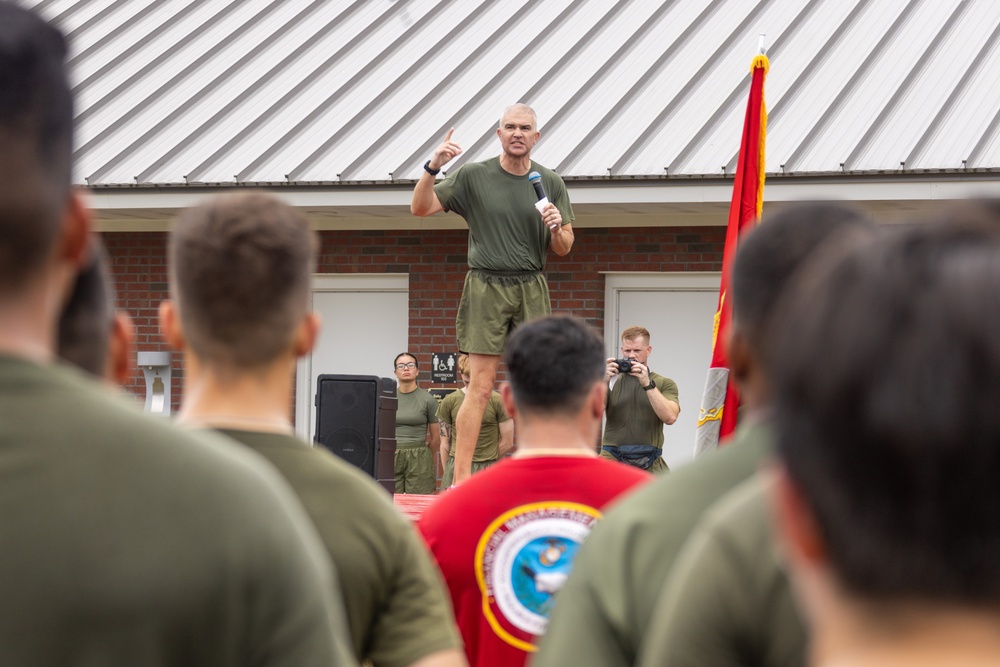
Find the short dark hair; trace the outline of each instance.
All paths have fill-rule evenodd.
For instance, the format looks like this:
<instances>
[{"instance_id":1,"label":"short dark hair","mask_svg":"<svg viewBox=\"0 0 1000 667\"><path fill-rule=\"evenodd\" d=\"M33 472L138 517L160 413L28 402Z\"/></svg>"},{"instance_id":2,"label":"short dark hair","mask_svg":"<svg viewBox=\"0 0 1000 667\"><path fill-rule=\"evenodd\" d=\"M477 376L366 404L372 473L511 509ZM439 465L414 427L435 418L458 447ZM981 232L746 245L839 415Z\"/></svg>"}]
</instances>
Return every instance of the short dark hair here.
<instances>
[{"instance_id":1,"label":"short dark hair","mask_svg":"<svg viewBox=\"0 0 1000 667\"><path fill-rule=\"evenodd\" d=\"M507 341L504 357L515 404L521 413L539 413L573 415L580 410L592 385L602 380L605 372L606 359L602 340L594 329L578 318L564 315L553 315L531 321L518 327Z\"/></svg>"},{"instance_id":2,"label":"short dark hair","mask_svg":"<svg viewBox=\"0 0 1000 667\"><path fill-rule=\"evenodd\" d=\"M831 202L795 204L765 217L759 225L741 241L733 263L730 281L731 303L734 323L758 353L762 351L764 342L769 334L770 317L785 287L791 283L796 272L815 258L816 252L837 242L846 243L875 236L875 223L865 214L852 206Z\"/></svg>"},{"instance_id":3,"label":"short dark hair","mask_svg":"<svg viewBox=\"0 0 1000 667\"><path fill-rule=\"evenodd\" d=\"M1000 507L1000 326L1000 219L975 213L891 230L877 241L810 271L778 308L788 324L775 339L772 366L779 456L814 514L836 574L847 591L868 599L893 602L920 600L974 606L1000 604L1000 532L996 528Z\"/></svg>"},{"instance_id":4,"label":"short dark hair","mask_svg":"<svg viewBox=\"0 0 1000 667\"><path fill-rule=\"evenodd\" d=\"M73 104L65 66L67 47L62 34L33 13L11 2L0 2L0 156L0 179L4 184L0 197L0 291L16 289L37 270L53 248L70 192L73 136Z\"/></svg>"},{"instance_id":5,"label":"short dark hair","mask_svg":"<svg viewBox=\"0 0 1000 667\"><path fill-rule=\"evenodd\" d=\"M316 259L317 242L306 218L300 212L273 196L256 193L217 195L201 205L182 212L174 224L169 245L171 283L185 336L193 351L203 359L235 368L261 367L276 359L290 343L294 330L310 307L310 282Z\"/></svg>"},{"instance_id":6,"label":"short dark hair","mask_svg":"<svg viewBox=\"0 0 1000 667\"><path fill-rule=\"evenodd\" d=\"M103 377L107 358L109 341L115 314L115 297L103 244L97 236L92 236L90 246L90 256L87 264L78 274L70 296L61 313L58 328L58 356L95 376Z\"/></svg>"},{"instance_id":7,"label":"short dark hair","mask_svg":"<svg viewBox=\"0 0 1000 667\"><path fill-rule=\"evenodd\" d=\"M407 352L403 352L396 355L393 364L394 370L397 363L399 359L404 356L408 356L412 358L415 364L415 368L419 369L419 363L416 356L411 353Z\"/></svg>"}]
</instances>

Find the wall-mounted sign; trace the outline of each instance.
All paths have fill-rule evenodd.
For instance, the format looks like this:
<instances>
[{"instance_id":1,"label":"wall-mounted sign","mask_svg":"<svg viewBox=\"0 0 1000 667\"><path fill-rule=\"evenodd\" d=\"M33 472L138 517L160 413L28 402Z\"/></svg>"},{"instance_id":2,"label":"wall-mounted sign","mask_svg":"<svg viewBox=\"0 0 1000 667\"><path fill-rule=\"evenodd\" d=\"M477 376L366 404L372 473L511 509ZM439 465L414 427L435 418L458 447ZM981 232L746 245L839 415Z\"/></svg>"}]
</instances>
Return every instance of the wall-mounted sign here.
<instances>
[{"instance_id":1,"label":"wall-mounted sign","mask_svg":"<svg viewBox=\"0 0 1000 667\"><path fill-rule=\"evenodd\" d=\"M457 380L457 354L453 352L441 352L432 354L431 365L431 382L438 383L454 384Z\"/></svg>"}]
</instances>

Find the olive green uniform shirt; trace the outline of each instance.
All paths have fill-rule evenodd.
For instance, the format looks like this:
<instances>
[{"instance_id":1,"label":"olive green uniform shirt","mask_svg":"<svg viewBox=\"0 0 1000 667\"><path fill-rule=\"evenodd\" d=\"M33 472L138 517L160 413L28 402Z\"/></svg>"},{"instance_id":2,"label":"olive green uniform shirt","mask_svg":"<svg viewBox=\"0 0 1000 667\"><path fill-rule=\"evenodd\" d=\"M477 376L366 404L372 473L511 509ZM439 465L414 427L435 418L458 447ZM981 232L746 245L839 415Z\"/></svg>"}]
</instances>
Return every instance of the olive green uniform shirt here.
<instances>
[{"instance_id":1,"label":"olive green uniform shirt","mask_svg":"<svg viewBox=\"0 0 1000 667\"><path fill-rule=\"evenodd\" d=\"M664 441L663 424L651 406L647 394L635 376L624 374L613 376L614 383L606 396L606 422L603 440L603 445L648 445L662 447ZM679 396L676 382L650 371L648 373L650 381L656 384L656 388L665 398L679 404Z\"/></svg>"},{"instance_id":2,"label":"olive green uniform shirt","mask_svg":"<svg viewBox=\"0 0 1000 667\"><path fill-rule=\"evenodd\" d=\"M560 592L533 667L552 667L556 665L599 665L603 667L632 666L637 660L641 643L648 635L655 604L680 551L706 510L727 492L754 474L758 465L772 449L771 429L759 424L741 426L730 444L707 454L629 495L611 509L597 525L581 549L570 576Z\"/></svg>"},{"instance_id":3,"label":"olive green uniform shirt","mask_svg":"<svg viewBox=\"0 0 1000 667\"><path fill-rule=\"evenodd\" d=\"M538 200L527 175L513 175L502 168L498 157L481 162L465 164L433 187L444 210L454 212L465 218L469 228L468 264L470 268L494 271L540 271L544 269L551 236L534 205ZM539 171L547 197L559 210L565 224L571 223L574 216L564 181L551 170L532 162L530 171Z\"/></svg>"},{"instance_id":4,"label":"olive green uniform shirt","mask_svg":"<svg viewBox=\"0 0 1000 667\"><path fill-rule=\"evenodd\" d=\"M230 430L223 430L224 434L246 445L271 462L292 486L315 525L337 569L346 608L355 653L359 659L369 659L378 667L402 667L441 649L462 649L443 582L414 527L393 506L389 495L369 477L320 448L314 448L290 435Z\"/></svg>"},{"instance_id":5,"label":"olive green uniform shirt","mask_svg":"<svg viewBox=\"0 0 1000 667\"><path fill-rule=\"evenodd\" d=\"M349 649L343 614L329 562L314 530L286 483L262 460L220 436L182 432L164 420L145 415L72 369L0 356L0 601L0 664L135 666L357 665Z\"/></svg>"},{"instance_id":6,"label":"olive green uniform shirt","mask_svg":"<svg viewBox=\"0 0 1000 667\"><path fill-rule=\"evenodd\" d=\"M438 400L424 389L417 387L414 391L407 393L400 392L397 387L396 438L398 446L407 446L426 445L428 426L437 422Z\"/></svg>"},{"instance_id":7,"label":"olive green uniform shirt","mask_svg":"<svg viewBox=\"0 0 1000 667\"><path fill-rule=\"evenodd\" d=\"M503 406L501 398L498 392L492 391L484 412L481 428L473 456L473 462L496 461L499 456L500 424L509 420L510 418ZM450 454L453 458L455 454L457 416L466 394L460 389L446 396L441 402L438 408L437 417L439 422L448 424L450 428Z\"/></svg>"},{"instance_id":8,"label":"olive green uniform shirt","mask_svg":"<svg viewBox=\"0 0 1000 667\"><path fill-rule=\"evenodd\" d=\"M755 476L727 495L711 508L680 554L659 600L643 647L641 665L651 667L746 667L799 667L806 664L807 635L771 537L765 485L762 478Z\"/></svg>"}]
</instances>

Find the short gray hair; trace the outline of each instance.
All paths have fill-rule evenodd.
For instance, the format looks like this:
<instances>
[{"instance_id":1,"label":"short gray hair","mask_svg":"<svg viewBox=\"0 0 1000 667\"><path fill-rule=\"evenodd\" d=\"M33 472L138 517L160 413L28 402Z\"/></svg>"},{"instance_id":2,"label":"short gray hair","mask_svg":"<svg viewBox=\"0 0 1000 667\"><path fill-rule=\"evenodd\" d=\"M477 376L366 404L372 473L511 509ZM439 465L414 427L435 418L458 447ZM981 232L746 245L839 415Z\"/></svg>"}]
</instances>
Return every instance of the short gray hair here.
<instances>
[{"instance_id":1,"label":"short gray hair","mask_svg":"<svg viewBox=\"0 0 1000 667\"><path fill-rule=\"evenodd\" d=\"M510 114L518 112L527 112L531 114L535 130L539 129L538 128L537 114L529 105L519 102L505 108L501 117L498 123L498 127L502 127L504 119Z\"/></svg>"}]
</instances>

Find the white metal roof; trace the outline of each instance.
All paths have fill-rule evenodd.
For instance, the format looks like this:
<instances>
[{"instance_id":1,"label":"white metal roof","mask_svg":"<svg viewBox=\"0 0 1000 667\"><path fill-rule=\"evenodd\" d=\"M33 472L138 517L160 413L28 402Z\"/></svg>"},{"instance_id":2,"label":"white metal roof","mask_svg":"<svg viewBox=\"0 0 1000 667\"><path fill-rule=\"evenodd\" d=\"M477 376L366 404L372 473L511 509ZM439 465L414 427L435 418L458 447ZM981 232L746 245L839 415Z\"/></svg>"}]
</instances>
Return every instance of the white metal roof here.
<instances>
[{"instance_id":1,"label":"white metal roof","mask_svg":"<svg viewBox=\"0 0 1000 667\"><path fill-rule=\"evenodd\" d=\"M191 0L23 0L69 32L78 109L77 179L95 185L214 183L320 183L394 181L416 178L424 161L449 127L467 152L452 166L498 153L494 130L502 107L523 100L537 109L543 138L534 156L568 178L721 176L734 170L749 78L748 68L761 34L766 32L771 69L767 82L769 172L795 174L1000 169L1000 4L992 0Z\"/></svg>"}]
</instances>

